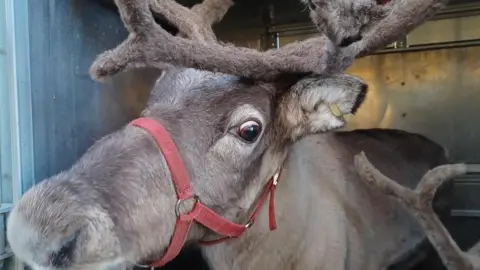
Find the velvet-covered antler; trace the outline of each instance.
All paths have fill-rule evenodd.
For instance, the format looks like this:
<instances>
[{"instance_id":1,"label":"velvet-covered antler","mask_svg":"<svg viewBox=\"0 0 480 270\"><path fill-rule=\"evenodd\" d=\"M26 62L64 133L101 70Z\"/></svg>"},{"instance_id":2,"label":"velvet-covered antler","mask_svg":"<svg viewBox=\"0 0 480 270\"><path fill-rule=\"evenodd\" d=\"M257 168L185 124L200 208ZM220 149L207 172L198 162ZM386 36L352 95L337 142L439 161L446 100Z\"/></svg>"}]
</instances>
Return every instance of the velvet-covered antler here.
<instances>
[{"instance_id":1,"label":"velvet-covered antler","mask_svg":"<svg viewBox=\"0 0 480 270\"><path fill-rule=\"evenodd\" d=\"M363 152L355 157L355 165L360 176L364 180L371 186L376 188L401 202L417 219L419 223L425 231L426 235L436 249L445 266L450 270L480 270L480 244L472 248L468 253L461 250L452 238L435 213L432 206L432 202L438 188L447 181L451 180L455 177L468 173L480 173L480 165L470 165L460 164L442 165L431 170L425 174L414 191L401 185L384 175L372 165Z\"/></svg>"},{"instance_id":2,"label":"velvet-covered antler","mask_svg":"<svg viewBox=\"0 0 480 270\"><path fill-rule=\"evenodd\" d=\"M296 73L321 73L325 70L327 63L326 54L328 50L327 46L323 46L326 38L315 38L295 45L295 49L287 49L288 53L275 50L263 53L254 49L240 48L225 44L218 43L211 29L212 24L222 19L228 9L232 4L232 0L206 0L190 9L184 7L172 0L116 0L122 20L130 33L129 37L115 49L105 52L97 57L90 70L92 77L98 80L113 75L126 69L137 67L150 67L163 68L169 65L175 65L213 71L219 71L230 74L258 79L273 79L282 74L291 72ZM155 22L151 10L162 15L179 29L180 35L172 36Z\"/></svg>"},{"instance_id":3,"label":"velvet-covered antler","mask_svg":"<svg viewBox=\"0 0 480 270\"><path fill-rule=\"evenodd\" d=\"M382 9L384 13L374 26L369 28L369 30L363 33L363 37L357 44L353 44L352 49L354 49L353 53L357 55L362 56L382 48L395 41L400 37L404 36L421 24L432 17L438 11L445 6L448 0L393 0Z\"/></svg>"},{"instance_id":4,"label":"velvet-covered antler","mask_svg":"<svg viewBox=\"0 0 480 270\"><path fill-rule=\"evenodd\" d=\"M222 19L228 10L233 4L232 0L208 0L189 9L179 4L173 0L162 0L160 1L155 1L151 7L154 12L161 14L171 23L177 27L179 31L179 36L186 37L201 43L206 44L217 41L211 26ZM188 17L188 21L184 19Z\"/></svg>"},{"instance_id":5,"label":"velvet-covered antler","mask_svg":"<svg viewBox=\"0 0 480 270\"><path fill-rule=\"evenodd\" d=\"M336 61L346 58L352 59L352 58L364 56L374 51L382 48L402 37L424 22L432 17L435 13L446 5L449 0L332 0L300 0L309 6L310 12L310 16L319 31L327 36L336 46L341 47L341 53L337 56ZM331 65L334 71L341 72L348 68L350 62L339 63L336 65Z\"/></svg>"},{"instance_id":6,"label":"velvet-covered antler","mask_svg":"<svg viewBox=\"0 0 480 270\"><path fill-rule=\"evenodd\" d=\"M326 35L290 44L279 49L273 49L263 52L248 48L239 48L229 44L222 44L217 41L211 25L221 20L233 4L232 0L206 0L190 9L179 4L172 0L115 0L120 12L121 17L130 34L128 38L115 49L105 52L97 57L90 70L92 77L98 80L114 75L126 69L138 67L155 67L161 69L173 65L225 73L260 80L273 81L286 74L305 75L323 75L330 73L342 72L351 65L358 55L364 55L389 43L410 31L427 19L443 6L447 0L395 0L390 4L378 6L374 0L301 0L309 3L312 18L320 31ZM179 29L178 36L173 36L155 22L152 11L161 15Z\"/></svg>"}]
</instances>

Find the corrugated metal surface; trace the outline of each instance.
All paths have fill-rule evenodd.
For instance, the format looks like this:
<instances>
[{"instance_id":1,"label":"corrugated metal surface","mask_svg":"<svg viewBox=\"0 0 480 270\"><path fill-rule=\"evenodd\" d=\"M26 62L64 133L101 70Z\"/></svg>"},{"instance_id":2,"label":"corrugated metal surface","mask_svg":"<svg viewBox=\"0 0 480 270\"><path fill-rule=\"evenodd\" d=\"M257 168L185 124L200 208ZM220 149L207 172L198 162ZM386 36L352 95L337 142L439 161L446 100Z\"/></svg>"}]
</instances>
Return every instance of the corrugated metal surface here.
<instances>
[{"instance_id":1,"label":"corrugated metal surface","mask_svg":"<svg viewBox=\"0 0 480 270\"><path fill-rule=\"evenodd\" d=\"M157 75L156 71L150 70L142 73L130 72L119 76L107 84L98 84L91 80L88 70L96 55L115 46L125 38L126 32L118 16L112 11L103 8L94 1L31 1L29 7L31 56L31 76L32 90L35 173L36 180L41 180L71 166L96 139L118 128L138 114L146 100L150 87Z\"/></svg>"}]
</instances>

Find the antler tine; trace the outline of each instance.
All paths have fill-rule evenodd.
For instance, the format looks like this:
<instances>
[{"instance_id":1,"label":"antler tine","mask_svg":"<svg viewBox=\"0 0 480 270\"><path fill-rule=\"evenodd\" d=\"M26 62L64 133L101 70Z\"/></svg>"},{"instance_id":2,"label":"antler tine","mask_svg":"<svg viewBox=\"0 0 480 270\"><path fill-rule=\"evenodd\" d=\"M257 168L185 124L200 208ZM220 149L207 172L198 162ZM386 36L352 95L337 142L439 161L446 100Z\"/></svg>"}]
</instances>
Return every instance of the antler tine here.
<instances>
[{"instance_id":1,"label":"antler tine","mask_svg":"<svg viewBox=\"0 0 480 270\"><path fill-rule=\"evenodd\" d=\"M122 20L125 26L130 33L141 34L147 34L156 24L151 13L149 10L149 1L122 0L114 0L117 6Z\"/></svg>"},{"instance_id":2,"label":"antler tine","mask_svg":"<svg viewBox=\"0 0 480 270\"><path fill-rule=\"evenodd\" d=\"M382 48L408 33L431 17L440 9L445 6L448 0L393 0L386 5L377 4L375 0L301 0L303 3L308 4L310 11L310 17L320 32L328 37L336 46L340 48L339 52L329 65L329 70L333 72L344 72L351 64L356 57L360 57Z\"/></svg>"},{"instance_id":3,"label":"antler tine","mask_svg":"<svg viewBox=\"0 0 480 270\"><path fill-rule=\"evenodd\" d=\"M361 56L365 55L378 49L382 48L395 41L400 37L404 36L421 24L432 17L435 13L446 5L448 0L395 0L385 6L386 16L377 22L376 25L363 35L363 39L356 44L352 44L356 47L357 54Z\"/></svg>"},{"instance_id":4,"label":"antler tine","mask_svg":"<svg viewBox=\"0 0 480 270\"><path fill-rule=\"evenodd\" d=\"M416 218L424 230L426 235L437 251L448 270L476 270L480 269L480 258L474 249L467 253L463 252L457 245L436 215L432 207L432 203L436 190L447 181L469 172L480 173L480 166L476 165L454 164L440 166L433 169L426 173L415 190L411 190L396 183L396 182L384 175L372 165L363 152L355 156L355 165L359 174L370 186L375 187L386 194L399 200Z\"/></svg>"},{"instance_id":5,"label":"antler tine","mask_svg":"<svg viewBox=\"0 0 480 270\"><path fill-rule=\"evenodd\" d=\"M230 7L234 4L232 0L205 0L201 3L195 5L190 9L197 14L203 19L206 24L211 26L217 22L221 21L227 12Z\"/></svg>"},{"instance_id":6,"label":"antler tine","mask_svg":"<svg viewBox=\"0 0 480 270\"><path fill-rule=\"evenodd\" d=\"M222 19L228 10L233 4L233 0L205 0L203 3L195 5L191 10L185 7L172 0L156 0L152 6L153 11L163 15L166 19L178 27L181 36L196 40L197 42L206 43L216 42L216 38L212 28L212 24Z\"/></svg>"}]
</instances>

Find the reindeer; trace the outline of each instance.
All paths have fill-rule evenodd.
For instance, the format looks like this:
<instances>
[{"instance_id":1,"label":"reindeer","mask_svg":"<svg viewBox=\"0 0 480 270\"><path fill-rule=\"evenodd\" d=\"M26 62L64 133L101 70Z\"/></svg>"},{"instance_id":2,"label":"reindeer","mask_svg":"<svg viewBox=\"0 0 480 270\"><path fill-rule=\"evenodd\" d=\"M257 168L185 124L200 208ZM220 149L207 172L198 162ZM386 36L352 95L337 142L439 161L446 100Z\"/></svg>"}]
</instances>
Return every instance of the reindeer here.
<instances>
[{"instance_id":1,"label":"reindeer","mask_svg":"<svg viewBox=\"0 0 480 270\"><path fill-rule=\"evenodd\" d=\"M116 48L100 55L91 66L92 77L100 81L130 68L153 67L163 70L152 91L148 105L140 117L119 130L99 140L69 169L41 182L26 192L12 210L7 223L7 238L15 255L35 270L86 269L126 269L134 266L159 267L176 257L184 245L204 244L202 250L210 266L217 269L384 269L408 256L425 240L425 235L405 209L362 181L354 168L353 154L363 150L388 174L405 186L414 187L424 172L447 161L443 147L421 136L394 130L375 130L329 133L345 125L344 115L356 112L365 98L368 87L362 79L342 73L355 58L390 43L428 18L439 6L436 1L405 0L384 8L390 11L354 40L343 31L334 32L338 37L324 35L264 52L218 42L210 26L221 20L232 4L232 0L207 0L189 9L173 1L115 0L130 36ZM152 12L159 14L178 28L178 34L172 35L155 22ZM444 194L438 196L438 213L447 210L450 194L446 188ZM384 23L398 21L398 13L405 15L400 24Z\"/></svg>"}]
</instances>

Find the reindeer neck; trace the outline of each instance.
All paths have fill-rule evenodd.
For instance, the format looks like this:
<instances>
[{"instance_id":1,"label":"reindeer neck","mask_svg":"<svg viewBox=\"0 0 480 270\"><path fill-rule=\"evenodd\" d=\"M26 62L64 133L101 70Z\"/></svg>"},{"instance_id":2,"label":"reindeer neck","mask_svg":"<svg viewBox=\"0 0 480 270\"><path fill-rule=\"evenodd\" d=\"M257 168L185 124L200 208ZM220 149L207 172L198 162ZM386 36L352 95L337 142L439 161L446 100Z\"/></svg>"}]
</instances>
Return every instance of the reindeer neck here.
<instances>
[{"instance_id":1,"label":"reindeer neck","mask_svg":"<svg viewBox=\"0 0 480 270\"><path fill-rule=\"evenodd\" d=\"M327 227L328 220L323 220L315 211L320 210L318 206L320 193L317 188L318 183L317 179L310 177L310 172L303 170L303 164L309 160L302 159L301 154L296 151L297 147L294 143L289 155L283 163L282 173L275 193L275 204L278 228L274 231L269 231L268 206L263 207L255 224L240 238L215 246L204 247L203 251L213 270L214 269L266 269L292 269L293 265L298 269L314 269L315 267L302 259L306 252L304 243L306 236L317 239L319 255L326 250L320 243L326 243L325 239L326 235L318 233L317 228Z\"/></svg>"}]
</instances>

